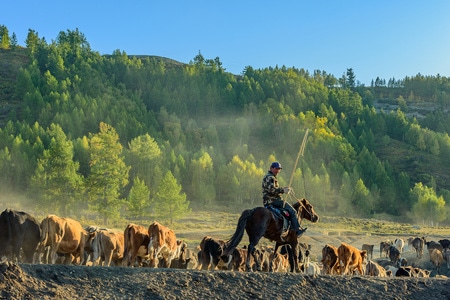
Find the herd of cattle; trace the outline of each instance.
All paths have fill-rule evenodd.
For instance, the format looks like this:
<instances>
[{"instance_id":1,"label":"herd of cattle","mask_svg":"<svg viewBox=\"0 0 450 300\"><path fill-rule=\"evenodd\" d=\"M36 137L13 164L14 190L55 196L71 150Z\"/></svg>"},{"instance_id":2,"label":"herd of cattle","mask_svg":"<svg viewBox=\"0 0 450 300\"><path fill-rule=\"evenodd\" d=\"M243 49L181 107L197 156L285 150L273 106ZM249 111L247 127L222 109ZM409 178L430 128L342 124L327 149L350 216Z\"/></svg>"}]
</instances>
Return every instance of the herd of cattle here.
<instances>
[{"instance_id":1,"label":"herd of cattle","mask_svg":"<svg viewBox=\"0 0 450 300\"><path fill-rule=\"evenodd\" d=\"M158 268L171 268L205 270L225 270L244 271L247 249L238 247L230 256L221 255L227 241L205 236L195 250L188 247L184 241L177 239L174 231L154 221L148 228L130 222L123 231L91 226L83 227L79 221L50 214L39 223L35 218L28 213L7 209L0 214L0 257L7 260L29 263L66 264L137 267L142 266ZM426 270L409 264L403 256L405 241L399 238L394 241L380 241L380 258L377 263L373 258L374 245L365 244L359 249L349 244L342 242L338 247L328 244L323 247L321 261L311 261L311 245L299 242L298 251L299 266L305 274L315 275L324 274L351 275L355 274L386 277L400 276L421 277L429 277L432 270ZM252 268L256 271L279 272L287 272L292 264L289 246L284 246L275 254L272 247L260 247L251 254ZM447 270L450 270L450 240L426 241L424 237L411 237L406 242L410 248L415 250L418 258L422 258L426 246L437 275L441 273L441 266L446 262Z\"/></svg>"}]
</instances>

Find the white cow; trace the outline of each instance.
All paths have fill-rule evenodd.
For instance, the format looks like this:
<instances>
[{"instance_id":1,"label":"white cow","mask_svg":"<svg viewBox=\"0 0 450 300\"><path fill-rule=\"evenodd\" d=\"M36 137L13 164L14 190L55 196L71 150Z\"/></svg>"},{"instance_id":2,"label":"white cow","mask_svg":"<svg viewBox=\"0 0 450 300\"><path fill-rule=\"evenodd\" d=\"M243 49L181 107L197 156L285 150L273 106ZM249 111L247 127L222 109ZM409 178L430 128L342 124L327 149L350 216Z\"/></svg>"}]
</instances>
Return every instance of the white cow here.
<instances>
[{"instance_id":1,"label":"white cow","mask_svg":"<svg viewBox=\"0 0 450 300\"><path fill-rule=\"evenodd\" d=\"M405 244L404 240L400 238L396 238L398 239L395 239L394 243L395 247L399 250L400 253L402 253L404 248Z\"/></svg>"}]
</instances>

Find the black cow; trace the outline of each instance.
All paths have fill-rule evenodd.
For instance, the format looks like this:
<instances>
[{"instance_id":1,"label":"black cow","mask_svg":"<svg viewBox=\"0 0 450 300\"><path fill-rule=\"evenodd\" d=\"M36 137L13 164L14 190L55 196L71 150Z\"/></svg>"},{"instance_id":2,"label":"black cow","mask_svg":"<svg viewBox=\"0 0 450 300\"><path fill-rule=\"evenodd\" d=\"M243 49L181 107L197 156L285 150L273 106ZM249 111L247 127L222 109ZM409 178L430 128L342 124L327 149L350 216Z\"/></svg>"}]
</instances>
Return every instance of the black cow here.
<instances>
[{"instance_id":1,"label":"black cow","mask_svg":"<svg viewBox=\"0 0 450 300\"><path fill-rule=\"evenodd\" d=\"M400 255L400 251L394 246L392 244L389 249L389 256L390 260L395 266L399 266Z\"/></svg>"},{"instance_id":2,"label":"black cow","mask_svg":"<svg viewBox=\"0 0 450 300\"><path fill-rule=\"evenodd\" d=\"M442 239L438 241L442 246L445 250L445 248L450 248L450 240L448 239Z\"/></svg>"},{"instance_id":3,"label":"black cow","mask_svg":"<svg viewBox=\"0 0 450 300\"><path fill-rule=\"evenodd\" d=\"M205 236L202 240L200 244L200 250L198 258L199 262L198 269L201 270L214 270L218 264L221 258L225 244L225 240L215 239L209 236Z\"/></svg>"},{"instance_id":4,"label":"black cow","mask_svg":"<svg viewBox=\"0 0 450 300\"><path fill-rule=\"evenodd\" d=\"M20 255L20 250L22 249L24 257L23 258L23 262L32 264L35 251L40 240L40 226L36 219L29 214L21 211L18 211L7 209L0 214L0 256L5 256L12 261L16 261L21 262Z\"/></svg>"},{"instance_id":5,"label":"black cow","mask_svg":"<svg viewBox=\"0 0 450 300\"><path fill-rule=\"evenodd\" d=\"M402 267L399 267L395 274L396 277L412 277L414 276L412 267L406 267L400 266Z\"/></svg>"}]
</instances>

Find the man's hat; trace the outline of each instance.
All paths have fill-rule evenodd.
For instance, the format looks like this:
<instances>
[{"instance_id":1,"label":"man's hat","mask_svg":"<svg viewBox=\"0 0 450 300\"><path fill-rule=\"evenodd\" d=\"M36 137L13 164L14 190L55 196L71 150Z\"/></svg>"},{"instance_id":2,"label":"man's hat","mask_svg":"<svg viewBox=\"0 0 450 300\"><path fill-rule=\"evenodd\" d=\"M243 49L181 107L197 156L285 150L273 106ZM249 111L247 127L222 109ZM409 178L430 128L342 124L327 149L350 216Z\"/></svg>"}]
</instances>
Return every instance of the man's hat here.
<instances>
[{"instance_id":1,"label":"man's hat","mask_svg":"<svg viewBox=\"0 0 450 300\"><path fill-rule=\"evenodd\" d=\"M278 162L273 162L270 167L272 168L281 169L282 169L281 164Z\"/></svg>"}]
</instances>

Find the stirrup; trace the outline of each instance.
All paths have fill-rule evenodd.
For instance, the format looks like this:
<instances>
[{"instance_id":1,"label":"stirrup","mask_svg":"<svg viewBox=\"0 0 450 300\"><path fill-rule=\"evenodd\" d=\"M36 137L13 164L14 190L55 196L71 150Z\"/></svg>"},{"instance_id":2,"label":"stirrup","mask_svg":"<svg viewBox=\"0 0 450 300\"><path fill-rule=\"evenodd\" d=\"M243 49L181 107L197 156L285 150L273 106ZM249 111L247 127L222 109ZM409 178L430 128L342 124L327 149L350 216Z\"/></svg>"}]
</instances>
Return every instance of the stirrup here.
<instances>
[{"instance_id":1,"label":"stirrup","mask_svg":"<svg viewBox=\"0 0 450 300\"><path fill-rule=\"evenodd\" d=\"M297 230L296 233L297 237L299 237L303 235L304 233L305 231L306 233L307 228L301 229L301 228Z\"/></svg>"}]
</instances>

